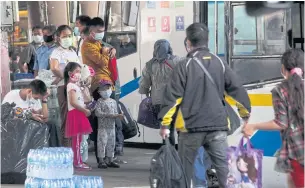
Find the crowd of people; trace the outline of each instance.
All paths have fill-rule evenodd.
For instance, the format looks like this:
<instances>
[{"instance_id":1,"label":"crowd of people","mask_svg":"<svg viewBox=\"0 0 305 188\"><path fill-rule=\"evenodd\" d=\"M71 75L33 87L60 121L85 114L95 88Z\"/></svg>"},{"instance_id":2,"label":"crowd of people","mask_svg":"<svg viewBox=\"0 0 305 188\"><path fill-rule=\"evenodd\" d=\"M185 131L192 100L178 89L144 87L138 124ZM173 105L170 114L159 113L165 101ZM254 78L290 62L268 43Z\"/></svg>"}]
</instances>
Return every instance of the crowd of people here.
<instances>
[{"instance_id":1,"label":"crowd of people","mask_svg":"<svg viewBox=\"0 0 305 188\"><path fill-rule=\"evenodd\" d=\"M171 144L175 144L174 132L179 131L178 151L190 185L192 179L194 160L198 147L203 146L209 155L218 177L220 187L226 187L228 170L226 151L228 147L227 134L229 124L224 99L219 100L219 96L229 95L237 101L239 108L238 112L244 123L243 130L244 136L252 136L256 130L281 130L283 143L276 165L279 170L290 174L291 183L298 187L304 187L304 90L303 78L304 72L304 52L297 49L291 49L284 53L282 60L282 73L285 80L272 90L275 119L265 123L253 124L248 124L251 113L250 99L240 80L231 68L216 55L208 50L209 30L206 25L199 23L193 23L186 30L185 47L188 53L186 57L179 57L175 56L169 42L163 39L155 42L153 57L144 67L139 84L139 92L152 98L154 112L160 120L160 134L163 139L170 138ZM19 69L23 72L33 72L39 79L40 71L49 70L53 77L51 85L58 86L58 99L61 111L63 146L72 147L74 154L74 165L76 169L87 170L92 169L82 158L80 151L80 146L88 137L83 136L90 134L90 138L94 141L95 153L99 168L120 167L119 162L125 162L118 159L123 153L122 125L120 120L123 116L118 107L118 100L119 96L115 91L117 81L112 78L108 64L116 54L116 50L109 45L102 41L105 33L104 21L98 17L91 19L87 16L79 16L76 20L76 25L74 29L66 25L59 26L56 30L55 26L33 27L33 41L28 47L19 60ZM3 102L17 102L11 99L20 96L20 108L33 108L22 104L29 99L37 102L38 98L42 103L38 109L32 110L32 118L39 121L44 122L48 116L45 105L48 96L46 86L43 81L35 80L30 85L28 89L17 91L11 91L5 98ZM77 45L73 45L73 34L79 37ZM89 70L90 74L84 80L82 75L85 70ZM210 73L211 78L207 78L204 68ZM85 92L84 87L90 90L89 94Z\"/></svg>"}]
</instances>

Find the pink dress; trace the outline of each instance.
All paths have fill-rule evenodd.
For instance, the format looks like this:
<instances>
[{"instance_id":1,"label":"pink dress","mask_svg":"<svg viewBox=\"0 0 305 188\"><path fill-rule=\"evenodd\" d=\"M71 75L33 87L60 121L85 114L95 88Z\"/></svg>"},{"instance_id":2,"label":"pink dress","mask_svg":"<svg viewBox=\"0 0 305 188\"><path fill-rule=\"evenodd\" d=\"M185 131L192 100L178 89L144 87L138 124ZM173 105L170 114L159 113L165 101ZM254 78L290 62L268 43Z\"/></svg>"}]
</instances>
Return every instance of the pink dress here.
<instances>
[{"instance_id":1,"label":"pink dress","mask_svg":"<svg viewBox=\"0 0 305 188\"><path fill-rule=\"evenodd\" d=\"M72 83L68 83L67 88L67 89L68 111L66 123L65 136L67 138L74 137L81 134L90 134L92 131L92 129L88 119L84 113L76 109L70 104L69 97L69 92L72 90L76 91L77 103L82 106L85 107L84 99L83 98L80 87L76 84Z\"/></svg>"}]
</instances>

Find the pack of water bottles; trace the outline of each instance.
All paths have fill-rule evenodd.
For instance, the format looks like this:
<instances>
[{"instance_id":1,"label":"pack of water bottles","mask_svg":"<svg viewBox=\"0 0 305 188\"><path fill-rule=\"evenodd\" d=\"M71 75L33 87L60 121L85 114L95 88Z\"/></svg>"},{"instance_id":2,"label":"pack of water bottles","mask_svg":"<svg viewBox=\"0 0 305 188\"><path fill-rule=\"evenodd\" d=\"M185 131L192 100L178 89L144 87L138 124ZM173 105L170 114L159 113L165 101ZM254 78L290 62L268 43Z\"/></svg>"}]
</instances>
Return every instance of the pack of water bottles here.
<instances>
[{"instance_id":1,"label":"pack of water bottles","mask_svg":"<svg viewBox=\"0 0 305 188\"><path fill-rule=\"evenodd\" d=\"M94 176L74 176L74 177L70 179L66 179L48 180L43 179L28 177L26 180L25 184L25 188L103 188L103 182L101 178L102 177Z\"/></svg>"},{"instance_id":2,"label":"pack of water bottles","mask_svg":"<svg viewBox=\"0 0 305 188\"><path fill-rule=\"evenodd\" d=\"M27 161L27 177L31 177L43 179L71 179L73 176L73 153L71 149L67 148L60 147L58 148L52 148L34 149L36 150L31 149L28 154Z\"/></svg>"},{"instance_id":3,"label":"pack of water bottles","mask_svg":"<svg viewBox=\"0 0 305 188\"><path fill-rule=\"evenodd\" d=\"M95 176L73 176L73 152L71 148L57 147L52 148L32 149L29 152L27 158L27 178L25 182L25 188L103 188L103 182L101 177Z\"/></svg>"}]
</instances>

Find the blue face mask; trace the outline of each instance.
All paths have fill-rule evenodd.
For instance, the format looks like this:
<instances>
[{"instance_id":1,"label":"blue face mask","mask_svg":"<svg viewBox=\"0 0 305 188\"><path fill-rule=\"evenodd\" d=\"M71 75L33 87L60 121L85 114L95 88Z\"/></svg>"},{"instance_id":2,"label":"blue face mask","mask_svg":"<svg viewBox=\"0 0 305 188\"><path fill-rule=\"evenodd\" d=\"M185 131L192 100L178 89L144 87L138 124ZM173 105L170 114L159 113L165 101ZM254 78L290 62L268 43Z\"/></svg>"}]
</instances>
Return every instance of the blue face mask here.
<instances>
[{"instance_id":1,"label":"blue face mask","mask_svg":"<svg viewBox=\"0 0 305 188\"><path fill-rule=\"evenodd\" d=\"M100 32L102 33L95 33L94 39L99 41L103 41L102 40L104 37L104 32Z\"/></svg>"},{"instance_id":2,"label":"blue face mask","mask_svg":"<svg viewBox=\"0 0 305 188\"><path fill-rule=\"evenodd\" d=\"M74 32L75 36L80 36L79 27L74 27Z\"/></svg>"}]
</instances>

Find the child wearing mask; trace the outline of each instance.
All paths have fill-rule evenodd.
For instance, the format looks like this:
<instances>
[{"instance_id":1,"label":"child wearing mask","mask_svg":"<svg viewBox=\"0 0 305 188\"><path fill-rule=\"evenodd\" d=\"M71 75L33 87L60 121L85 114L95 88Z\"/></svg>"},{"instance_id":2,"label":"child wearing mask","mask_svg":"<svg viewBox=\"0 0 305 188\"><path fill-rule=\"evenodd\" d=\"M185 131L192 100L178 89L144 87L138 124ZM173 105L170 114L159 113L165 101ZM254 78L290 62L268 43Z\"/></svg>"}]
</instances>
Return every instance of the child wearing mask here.
<instances>
[{"instance_id":1,"label":"child wearing mask","mask_svg":"<svg viewBox=\"0 0 305 188\"><path fill-rule=\"evenodd\" d=\"M88 119L87 118L91 114L90 110L86 108L80 86L79 81L80 83L81 71L81 67L78 63L70 62L65 68L64 75L64 79L66 87L67 98L68 104L68 111L65 130L65 138L72 138L72 148L74 155L74 159L73 163L75 168L81 170L90 170L91 168L87 165L83 163L82 158L80 151L80 147L82 140L82 136L91 133L92 129Z\"/></svg>"},{"instance_id":2,"label":"child wearing mask","mask_svg":"<svg viewBox=\"0 0 305 188\"><path fill-rule=\"evenodd\" d=\"M117 102L113 99L110 98L112 91L112 82L108 80L102 80L99 87L98 92L101 97L97 102L95 109L95 114L98 119L98 130L97 143L99 163L98 168L102 168L104 169L109 167L116 168L121 167L113 161L114 157L116 136L115 135L115 119L125 117L121 114L118 114L117 106Z\"/></svg>"}]
</instances>

